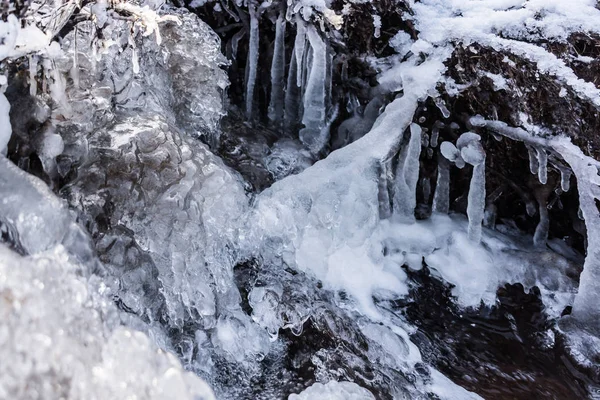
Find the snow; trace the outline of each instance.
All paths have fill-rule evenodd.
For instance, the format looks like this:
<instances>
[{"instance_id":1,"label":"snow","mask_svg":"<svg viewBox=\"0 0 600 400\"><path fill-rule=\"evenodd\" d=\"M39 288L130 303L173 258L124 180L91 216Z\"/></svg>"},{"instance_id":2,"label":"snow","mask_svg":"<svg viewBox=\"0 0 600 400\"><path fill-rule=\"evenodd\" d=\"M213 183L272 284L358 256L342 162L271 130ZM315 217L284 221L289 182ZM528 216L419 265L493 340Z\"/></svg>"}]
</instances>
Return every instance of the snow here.
<instances>
[{"instance_id":1,"label":"snow","mask_svg":"<svg viewBox=\"0 0 600 400\"><path fill-rule=\"evenodd\" d=\"M560 0L544 0L526 1L520 0L492 1L464 0L426 0L412 4L415 26L419 32L419 39L432 45L452 47L452 43L461 43L465 46L475 42L485 46L490 46L499 51L515 54L536 64L540 72L554 76L562 83L572 89L580 96L600 107L600 91L593 83L582 80L561 60L540 46L522 41L526 39L535 42L543 39L564 42L571 33L578 32L597 33L600 13L594 0L572 0L567 2ZM504 88L504 83L500 78L490 76L498 90Z\"/></svg>"}]
</instances>

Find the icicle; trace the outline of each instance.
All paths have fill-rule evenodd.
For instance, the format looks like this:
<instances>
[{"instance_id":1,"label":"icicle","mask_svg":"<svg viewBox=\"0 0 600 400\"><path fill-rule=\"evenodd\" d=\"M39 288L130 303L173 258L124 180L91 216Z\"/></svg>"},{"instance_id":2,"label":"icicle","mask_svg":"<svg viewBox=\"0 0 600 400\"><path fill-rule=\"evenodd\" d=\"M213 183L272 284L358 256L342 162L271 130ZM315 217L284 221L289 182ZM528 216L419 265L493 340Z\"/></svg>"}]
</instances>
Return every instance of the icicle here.
<instances>
[{"instance_id":1,"label":"icicle","mask_svg":"<svg viewBox=\"0 0 600 400\"><path fill-rule=\"evenodd\" d=\"M470 240L476 243L480 243L482 232L482 222L484 217L486 200L485 181L485 161L486 155L480 141L480 136L472 132L466 132L458 138L456 147L460 152L460 157L466 162L473 165L473 171L469 189L468 197L467 214L469 222L468 231L468 236Z\"/></svg>"},{"instance_id":2,"label":"icicle","mask_svg":"<svg viewBox=\"0 0 600 400\"><path fill-rule=\"evenodd\" d=\"M444 127L444 123L440 121L436 121L433 126L432 131L430 143L431 147L437 147L438 145L439 135L440 129Z\"/></svg>"},{"instance_id":3,"label":"icicle","mask_svg":"<svg viewBox=\"0 0 600 400\"><path fill-rule=\"evenodd\" d=\"M547 183L547 164L548 162L547 155L546 151L542 148L536 148L538 164L538 170L537 172L540 183L545 184Z\"/></svg>"},{"instance_id":4,"label":"icicle","mask_svg":"<svg viewBox=\"0 0 600 400\"><path fill-rule=\"evenodd\" d=\"M285 57L285 33L286 21L283 12L281 12L276 22L276 29L273 58L271 68L271 95L268 116L270 121L278 126L281 123L283 118L284 96Z\"/></svg>"},{"instance_id":5,"label":"icicle","mask_svg":"<svg viewBox=\"0 0 600 400\"><path fill-rule=\"evenodd\" d=\"M533 240L535 246L545 246L548 238L548 234L550 226L550 222L548 210L548 192L542 189L536 191L535 196L538 203L539 222L536 227L534 235Z\"/></svg>"},{"instance_id":6,"label":"icicle","mask_svg":"<svg viewBox=\"0 0 600 400\"><path fill-rule=\"evenodd\" d=\"M284 124L284 128L286 132L292 131L298 122L298 110L300 102L300 90L296 83L296 75L297 67L296 58L292 56L291 58L285 94Z\"/></svg>"},{"instance_id":7,"label":"icicle","mask_svg":"<svg viewBox=\"0 0 600 400\"><path fill-rule=\"evenodd\" d=\"M253 3L249 3L248 8L250 16L249 54L247 63L248 67L248 75L246 85L246 116L248 120L251 120L253 116L253 105L254 89L256 81L259 46L259 24L256 5Z\"/></svg>"},{"instance_id":8,"label":"icicle","mask_svg":"<svg viewBox=\"0 0 600 400\"><path fill-rule=\"evenodd\" d=\"M34 97L37 93L37 81L36 77L37 75L38 61L38 57L35 55L30 55L29 58L29 73L30 95Z\"/></svg>"},{"instance_id":9,"label":"icicle","mask_svg":"<svg viewBox=\"0 0 600 400\"><path fill-rule=\"evenodd\" d=\"M599 196L598 175L598 162L584 155L581 150L570 142L562 141L554 144L554 148L565 160L570 166L577 180L580 208L584 218L587 234L587 252L582 273L580 277L579 289L574 301L571 317L586 324L586 328L596 333L600 333L600 292L599 288L600 276L600 216L596 202Z\"/></svg>"},{"instance_id":10,"label":"icicle","mask_svg":"<svg viewBox=\"0 0 600 400\"><path fill-rule=\"evenodd\" d=\"M447 108L445 103L443 99L439 97L436 97L434 100L435 105L436 105L442 114L443 118L447 119L448 118L450 117L450 112Z\"/></svg>"},{"instance_id":11,"label":"icicle","mask_svg":"<svg viewBox=\"0 0 600 400\"><path fill-rule=\"evenodd\" d=\"M480 243L482 232L482 223L484 215L485 205L485 161L473 167L473 173L470 184L468 197L467 214L469 222L468 231L468 236L470 240L476 243Z\"/></svg>"},{"instance_id":12,"label":"icicle","mask_svg":"<svg viewBox=\"0 0 600 400\"><path fill-rule=\"evenodd\" d=\"M300 132L300 139L313 153L317 153L321 150L322 142L322 130L325 125L326 114L325 103L325 94L327 61L326 46L319 34L313 26L308 26L307 33L312 50L312 61L309 76L307 82L303 101L304 107L302 121L304 127Z\"/></svg>"},{"instance_id":13,"label":"icicle","mask_svg":"<svg viewBox=\"0 0 600 400\"><path fill-rule=\"evenodd\" d=\"M531 174L538 174L539 168L539 164L536 150L530 146L527 146L528 153L529 157L529 167Z\"/></svg>"},{"instance_id":14,"label":"icicle","mask_svg":"<svg viewBox=\"0 0 600 400\"><path fill-rule=\"evenodd\" d=\"M374 32L374 36L375 38L379 38L380 36L382 23L381 21L381 17L378 15L372 15L373 20Z\"/></svg>"},{"instance_id":15,"label":"icicle","mask_svg":"<svg viewBox=\"0 0 600 400\"><path fill-rule=\"evenodd\" d=\"M389 193L389 183L391 180L391 158L390 160L382 162L381 166L379 179L378 184L378 190L379 210L380 218L383 219L389 218L391 215L391 201Z\"/></svg>"},{"instance_id":16,"label":"icicle","mask_svg":"<svg viewBox=\"0 0 600 400\"><path fill-rule=\"evenodd\" d=\"M42 63L50 96L57 106L58 111L64 116L69 116L70 114L71 108L66 95L66 83L59 69L55 66L54 61L50 58L45 58ZM60 48L58 43L54 42L50 47L54 48L50 54L60 54Z\"/></svg>"},{"instance_id":17,"label":"icicle","mask_svg":"<svg viewBox=\"0 0 600 400\"><path fill-rule=\"evenodd\" d=\"M226 55L228 59L233 60L237 59L237 55L239 42L246 34L247 33L245 29L241 29L240 31L236 32L230 40L226 49L227 54Z\"/></svg>"},{"instance_id":18,"label":"icicle","mask_svg":"<svg viewBox=\"0 0 600 400\"><path fill-rule=\"evenodd\" d=\"M483 226L490 228L494 228L496 223L497 212L497 208L495 202L499 199L502 194L504 190L504 185L502 185L495 189L492 193L487 196L486 201L486 205L484 215Z\"/></svg>"},{"instance_id":19,"label":"icicle","mask_svg":"<svg viewBox=\"0 0 600 400\"><path fill-rule=\"evenodd\" d=\"M326 104L327 108L333 107L332 87L333 67L334 54L333 50L327 42L327 65L326 88Z\"/></svg>"},{"instance_id":20,"label":"icicle","mask_svg":"<svg viewBox=\"0 0 600 400\"><path fill-rule=\"evenodd\" d=\"M70 75L72 79L74 85L77 89L80 84L79 74L78 53L78 47L77 40L78 32L78 28L76 25L74 29L73 40L74 44L73 49L74 47L73 53L74 51L73 58L73 65L70 71Z\"/></svg>"},{"instance_id":21,"label":"icicle","mask_svg":"<svg viewBox=\"0 0 600 400\"><path fill-rule=\"evenodd\" d=\"M570 189L570 180L572 173L572 171L568 168L563 165L559 162L554 161L552 164L559 170L561 179L561 188L562 192L568 192Z\"/></svg>"},{"instance_id":22,"label":"icicle","mask_svg":"<svg viewBox=\"0 0 600 400\"><path fill-rule=\"evenodd\" d=\"M570 188L570 181L571 175L570 171L562 169L561 168L560 174L561 172L561 188L563 192L568 192Z\"/></svg>"},{"instance_id":23,"label":"icicle","mask_svg":"<svg viewBox=\"0 0 600 400\"><path fill-rule=\"evenodd\" d=\"M428 204L431 194L431 182L429 178L428 177L424 177L421 181L422 192L423 196L424 202Z\"/></svg>"},{"instance_id":24,"label":"icicle","mask_svg":"<svg viewBox=\"0 0 600 400\"><path fill-rule=\"evenodd\" d=\"M305 67L303 63L305 55L306 37L306 24L298 13L296 16L296 32L294 49L296 61L297 69L297 79L296 84L298 87L302 87L303 73Z\"/></svg>"},{"instance_id":25,"label":"icicle","mask_svg":"<svg viewBox=\"0 0 600 400\"><path fill-rule=\"evenodd\" d=\"M408 145L402 149L400 158L397 166L394 187L394 214L398 215L404 218L414 219L414 212L416 205L416 190L419 174L419 158L421 150L421 135L422 131L420 126L413 123L410 127L411 136Z\"/></svg>"}]
</instances>

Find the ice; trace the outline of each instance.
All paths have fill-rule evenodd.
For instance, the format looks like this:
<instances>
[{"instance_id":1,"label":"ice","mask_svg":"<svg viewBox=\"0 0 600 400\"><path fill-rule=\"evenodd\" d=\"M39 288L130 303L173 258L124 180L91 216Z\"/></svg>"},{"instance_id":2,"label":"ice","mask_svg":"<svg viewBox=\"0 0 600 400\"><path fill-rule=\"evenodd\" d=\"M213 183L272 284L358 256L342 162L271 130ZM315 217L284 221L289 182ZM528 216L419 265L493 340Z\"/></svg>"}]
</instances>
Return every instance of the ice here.
<instances>
[{"instance_id":1,"label":"ice","mask_svg":"<svg viewBox=\"0 0 600 400\"><path fill-rule=\"evenodd\" d=\"M472 132L466 132L459 137L457 141L457 149L460 150L460 154L462 159L473 166L473 170L469 188L467 211L467 215L469 220L469 230L468 235L470 240L478 244L481 239L481 233L482 225L485 209L486 194L485 183L485 152L480 142L480 136Z\"/></svg>"},{"instance_id":2,"label":"ice","mask_svg":"<svg viewBox=\"0 0 600 400\"><path fill-rule=\"evenodd\" d=\"M304 107L302 121L304 127L300 131L300 140L315 154L319 153L329 138L329 131L324 129L326 126L326 112L325 95L327 72L327 54L326 45L316 30L312 25L307 28L307 35L311 47L312 61L303 100Z\"/></svg>"},{"instance_id":3,"label":"ice","mask_svg":"<svg viewBox=\"0 0 600 400\"><path fill-rule=\"evenodd\" d=\"M8 229L17 247L21 249L28 254L37 254L61 244L72 254L82 261L88 260L92 251L88 243L80 238L86 237L79 226L75 224L65 204L53 194L43 181L24 172L0 154L0 191L2 199L0 203L0 220Z\"/></svg>"},{"instance_id":4,"label":"ice","mask_svg":"<svg viewBox=\"0 0 600 400\"><path fill-rule=\"evenodd\" d=\"M400 280L390 280L389 274L374 260L363 266L372 255L367 239L372 236L378 221L379 209L378 191L379 163L390 156L389 149L398 147L403 132L409 125L416 106L415 96L406 95L388 106L379 124L368 134L356 142L334 152L300 174L291 176L279 181L259 195L250 216L250 231L246 237L249 253L254 254L267 245L270 253L281 254L288 264L322 279L333 279L328 283L333 288L343 288L356 299L360 299L357 305L366 311L372 313L373 307L369 293L380 286L387 288L393 286L402 293L405 289ZM368 285L357 285L364 274L354 276L339 269L358 271L369 271ZM356 262L357 256L362 262ZM389 132L396 133L392 137Z\"/></svg>"},{"instance_id":5,"label":"ice","mask_svg":"<svg viewBox=\"0 0 600 400\"><path fill-rule=\"evenodd\" d=\"M580 280L579 290L573 305L572 317L577 320L585 322L587 328L596 334L600 334L600 320L599 315L600 311L597 306L600 294L600 253L599 249L600 237L600 215L595 201L600 197L598 171L598 162L584 155L579 148L570 143L566 138L553 144L553 148L564 158L571 168L577 180L580 206L584 217L587 231L587 252Z\"/></svg>"},{"instance_id":6,"label":"ice","mask_svg":"<svg viewBox=\"0 0 600 400\"><path fill-rule=\"evenodd\" d=\"M545 150L541 148L537 148L536 150L537 154L538 166L538 170L537 172L538 178L541 184L546 184L547 182L547 167L548 161L547 154Z\"/></svg>"},{"instance_id":7,"label":"ice","mask_svg":"<svg viewBox=\"0 0 600 400\"><path fill-rule=\"evenodd\" d=\"M571 171L565 168L561 168L560 170L561 180L561 188L563 192L568 192L570 188L570 179L572 174Z\"/></svg>"},{"instance_id":8,"label":"ice","mask_svg":"<svg viewBox=\"0 0 600 400\"><path fill-rule=\"evenodd\" d=\"M449 201L450 179L449 163L445 156L439 156L438 158L437 177L432 209L435 212L446 214L449 212Z\"/></svg>"},{"instance_id":9,"label":"ice","mask_svg":"<svg viewBox=\"0 0 600 400\"><path fill-rule=\"evenodd\" d=\"M455 145L446 141L441 143L440 147L440 151L442 155L449 161L455 164L459 168L463 168L465 165L465 161L462 159L459 148L458 150Z\"/></svg>"},{"instance_id":10,"label":"ice","mask_svg":"<svg viewBox=\"0 0 600 400\"><path fill-rule=\"evenodd\" d=\"M10 105L4 93L0 93L0 156L6 153L7 146L12 134L12 130L9 113L10 113Z\"/></svg>"},{"instance_id":11,"label":"ice","mask_svg":"<svg viewBox=\"0 0 600 400\"><path fill-rule=\"evenodd\" d=\"M291 58L285 94L284 121L284 125L285 131L291 131L299 121L299 107L301 103L301 96L300 89L297 85L296 73L299 72L296 57L292 56Z\"/></svg>"},{"instance_id":12,"label":"ice","mask_svg":"<svg viewBox=\"0 0 600 400\"><path fill-rule=\"evenodd\" d=\"M537 189L536 194L537 194L536 199L538 203L539 222L536 227L533 239L534 245L539 246L545 246L547 241L550 227L550 222L548 210L548 191L543 189Z\"/></svg>"},{"instance_id":13,"label":"ice","mask_svg":"<svg viewBox=\"0 0 600 400\"><path fill-rule=\"evenodd\" d=\"M442 129L445 125L444 123L440 121L436 121L432 129L432 135L431 133L430 143L431 147L435 147L434 148L438 146L439 135L440 129Z\"/></svg>"},{"instance_id":14,"label":"ice","mask_svg":"<svg viewBox=\"0 0 600 400\"><path fill-rule=\"evenodd\" d=\"M251 1L248 6L250 18L250 23L249 46L247 64L246 95L245 99L246 113L246 117L251 120L253 118L254 98L254 92L256 80L259 52L259 42L260 38L259 25L259 19L257 5Z\"/></svg>"},{"instance_id":15,"label":"ice","mask_svg":"<svg viewBox=\"0 0 600 400\"><path fill-rule=\"evenodd\" d=\"M276 32L275 36L273 58L271 66L271 96L269 108L269 120L278 125L283 121L284 103L284 88L285 66L285 35L286 21L282 12L279 16L276 22Z\"/></svg>"},{"instance_id":16,"label":"ice","mask_svg":"<svg viewBox=\"0 0 600 400\"><path fill-rule=\"evenodd\" d=\"M393 201L395 214L403 218L414 219L414 210L416 206L416 190L419 174L419 158L421 150L421 138L422 130L420 126L414 123L410 125L410 139L407 147L402 149L400 155L396 171L394 185L394 196Z\"/></svg>"},{"instance_id":17,"label":"ice","mask_svg":"<svg viewBox=\"0 0 600 400\"><path fill-rule=\"evenodd\" d=\"M536 150L530 146L527 146L529 159L529 167L531 174L538 174L540 169L539 164L538 155Z\"/></svg>"},{"instance_id":18,"label":"ice","mask_svg":"<svg viewBox=\"0 0 600 400\"><path fill-rule=\"evenodd\" d=\"M348 119L343 121L338 128L332 144L333 149L337 149L342 147L359 139L371 130L375 121L380 113L380 109L384 106L382 99L379 97L375 97L369 102L365 108L363 115L356 113Z\"/></svg>"},{"instance_id":19,"label":"ice","mask_svg":"<svg viewBox=\"0 0 600 400\"><path fill-rule=\"evenodd\" d=\"M306 23L302 19L298 13L295 18L296 24L296 31L294 51L295 57L295 61L297 70L296 77L296 87L303 87L303 73L306 68L304 61L307 36L307 30Z\"/></svg>"},{"instance_id":20,"label":"ice","mask_svg":"<svg viewBox=\"0 0 600 400\"><path fill-rule=\"evenodd\" d=\"M212 391L205 382L193 374L184 370L174 356L158 349L145 334L119 326L119 316L112 302L105 294L106 288L97 278L88 280L81 273L87 274L84 267L73 262L61 244L34 256L24 257L8 249L4 244L0 244L0 308L4 316L0 334L0 355L3 361L0 365L0 398L56 398L75 399L134 398L163 399L175 396L182 399L214 399Z\"/></svg>"},{"instance_id":21,"label":"ice","mask_svg":"<svg viewBox=\"0 0 600 400\"><path fill-rule=\"evenodd\" d=\"M331 381L325 384L319 383L315 383L300 394L293 394L288 397L288 400L310 400L314 399L329 400L374 400L375 398L372 393L356 384L352 382L344 381L339 382Z\"/></svg>"},{"instance_id":22,"label":"ice","mask_svg":"<svg viewBox=\"0 0 600 400\"><path fill-rule=\"evenodd\" d=\"M449 118L450 116L450 112L446 106L446 105L443 99L439 97L434 98L434 102L442 114L443 118Z\"/></svg>"}]
</instances>

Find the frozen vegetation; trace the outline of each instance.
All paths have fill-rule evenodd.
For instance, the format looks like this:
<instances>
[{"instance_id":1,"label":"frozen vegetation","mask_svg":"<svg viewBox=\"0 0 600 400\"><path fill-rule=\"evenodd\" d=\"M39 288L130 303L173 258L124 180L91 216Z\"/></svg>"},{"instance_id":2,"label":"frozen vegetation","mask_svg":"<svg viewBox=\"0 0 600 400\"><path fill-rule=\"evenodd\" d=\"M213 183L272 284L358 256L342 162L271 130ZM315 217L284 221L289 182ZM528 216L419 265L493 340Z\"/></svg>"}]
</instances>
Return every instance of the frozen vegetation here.
<instances>
[{"instance_id":1,"label":"frozen vegetation","mask_svg":"<svg viewBox=\"0 0 600 400\"><path fill-rule=\"evenodd\" d=\"M505 287L522 287L524 295L538 296L545 326L537 334L544 349L565 352L591 398L600 381L600 182L599 141L590 133L599 109L598 54L574 42L578 34L599 46L600 12L595 0L396 0L391 8L377 0L332 2L327 0L255 1L46 1L4 2L0 32L0 398L181 399L475 399L487 396L475 378L452 381L417 339L428 333L407 311L426 278L448 289L445 301L465 315L493 313L505 306L499 294ZM355 32L368 32L369 47L360 51ZM549 111L526 105L532 98L553 104ZM514 335L522 341L512 315Z\"/></svg>"}]
</instances>

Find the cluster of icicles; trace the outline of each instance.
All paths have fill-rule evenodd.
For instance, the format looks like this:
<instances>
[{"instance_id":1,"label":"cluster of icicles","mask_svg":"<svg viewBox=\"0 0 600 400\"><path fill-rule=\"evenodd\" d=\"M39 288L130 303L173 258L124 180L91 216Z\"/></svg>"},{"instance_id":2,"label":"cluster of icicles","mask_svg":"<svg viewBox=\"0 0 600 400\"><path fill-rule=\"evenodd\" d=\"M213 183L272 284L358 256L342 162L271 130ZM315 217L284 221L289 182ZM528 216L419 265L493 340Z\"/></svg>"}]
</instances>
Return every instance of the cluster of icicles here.
<instances>
[{"instance_id":1,"label":"cluster of icicles","mask_svg":"<svg viewBox=\"0 0 600 400\"><path fill-rule=\"evenodd\" d=\"M469 120L472 127L484 129L500 141L502 137L524 143L529 151L530 169L542 186L548 183L548 169L551 165L560 175L560 186L555 189L557 195L569 191L571 175L576 175L580 208L578 217L586 222L587 252L578 292L573 305L572 316L596 332L600 332L600 321L597 306L600 296L597 283L600 278L600 216L596 203L600 198L600 163L585 154L567 138L559 136L547 138L535 135L521 128L509 127L505 122L488 120L476 115ZM483 225L494 227L495 213L494 201L502 194L496 191L486 195L485 182L485 163L486 155L479 135L472 132L465 132L457 139L456 143L441 142L438 162L437 179L432 208L434 212L446 214L449 210L450 169L452 165L462 169L467 163L474 166L469 188L467 212L469 240L480 243ZM422 145L429 146L428 150L438 146L439 130L444 124L437 122L431 132L431 137L416 124L410 124L410 140L399 152L393 187L393 214L399 218L413 219L416 203L417 182L419 174L419 159ZM525 203L527 213L531 216L535 215L537 202L539 220L533 238L534 246L545 246L548 238L550 222L548 210L551 205L549 201L552 190L535 190L533 198L515 185L515 190Z\"/></svg>"},{"instance_id":2,"label":"cluster of icicles","mask_svg":"<svg viewBox=\"0 0 600 400\"><path fill-rule=\"evenodd\" d=\"M329 127L336 115L328 115L328 110L332 110L331 85L333 52L315 26L305 21L300 14L292 15L281 11L276 21L276 27L273 56L271 67L271 88L268 118L272 125L290 131L301 123L303 127L299 133L300 140L314 154L318 154L329 141ZM259 8L250 2L248 9L250 18L249 27L249 48L246 71L245 113L248 120L253 120L255 107L254 96L257 76L259 43ZM296 33L292 55L286 81L285 33L288 20L293 20L296 27Z\"/></svg>"},{"instance_id":3,"label":"cluster of icicles","mask_svg":"<svg viewBox=\"0 0 600 400\"><path fill-rule=\"evenodd\" d=\"M470 240L478 243L481 239L483 225L493 227L495 220L495 210L494 201L502 194L495 192L486 197L485 182L485 164L486 154L481 143L481 137L473 132L465 132L457 139L456 144L447 141L440 143L440 155L438 159L437 179L432 208L434 212L449 213L450 167L453 165L461 169L468 163L473 167L468 196L467 216L469 221L468 234ZM501 136L524 142L528 150L530 170L532 174L537 175L539 182L543 185L547 184L548 163L560 172L561 180L560 191L565 192L569 191L572 172L562 159L557 151L551 149L550 144L538 139L521 129L508 127L505 123L497 121L488 121L479 116L470 119L472 125L489 129L497 140L501 140ZM516 187L518 193L524 202L528 216L534 216L536 212L536 201L539 221L535 231L533 241L536 246L546 245L550 224L548 211L550 191L534 191L535 201L521 189ZM404 181L398 178L409 167L403 153L411 154L411 146L416 147L421 141L421 130L411 127L411 139L407 149L401 152L399 165L404 171L396 171L396 185L403 185ZM394 204L399 204L396 213L409 215L416 205L399 198ZM431 138L424 138L433 148L438 146L439 130L444 124L438 121L432 131ZM418 166L419 153L416 153L408 163ZM416 172L412 172L413 179L418 178L418 167ZM409 185L407 189L416 190L416 180L413 187Z\"/></svg>"}]
</instances>

